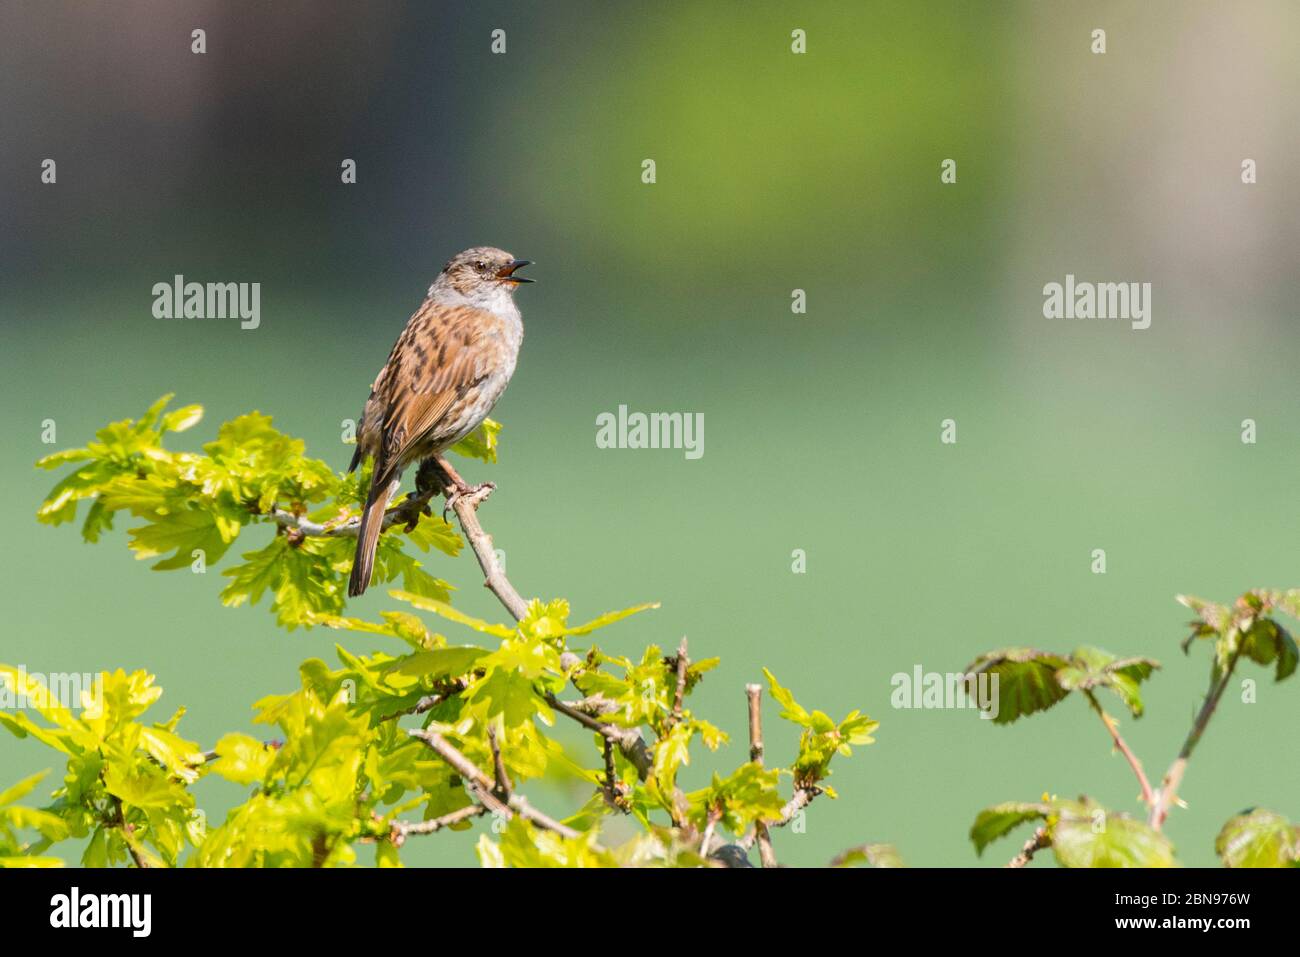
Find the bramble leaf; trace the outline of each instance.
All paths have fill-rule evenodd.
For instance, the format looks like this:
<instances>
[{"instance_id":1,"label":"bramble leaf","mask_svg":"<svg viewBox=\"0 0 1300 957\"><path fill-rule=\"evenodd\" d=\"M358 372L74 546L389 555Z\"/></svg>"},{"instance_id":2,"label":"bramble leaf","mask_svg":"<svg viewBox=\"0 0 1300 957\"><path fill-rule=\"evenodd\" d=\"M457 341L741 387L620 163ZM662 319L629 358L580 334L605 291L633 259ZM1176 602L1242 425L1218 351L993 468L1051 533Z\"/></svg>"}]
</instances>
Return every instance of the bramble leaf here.
<instances>
[{"instance_id":1,"label":"bramble leaf","mask_svg":"<svg viewBox=\"0 0 1300 957\"><path fill-rule=\"evenodd\" d=\"M1281 815L1265 809L1251 809L1227 821L1216 838L1215 850L1226 868L1267 868L1300 867L1300 826L1293 825Z\"/></svg>"}]
</instances>

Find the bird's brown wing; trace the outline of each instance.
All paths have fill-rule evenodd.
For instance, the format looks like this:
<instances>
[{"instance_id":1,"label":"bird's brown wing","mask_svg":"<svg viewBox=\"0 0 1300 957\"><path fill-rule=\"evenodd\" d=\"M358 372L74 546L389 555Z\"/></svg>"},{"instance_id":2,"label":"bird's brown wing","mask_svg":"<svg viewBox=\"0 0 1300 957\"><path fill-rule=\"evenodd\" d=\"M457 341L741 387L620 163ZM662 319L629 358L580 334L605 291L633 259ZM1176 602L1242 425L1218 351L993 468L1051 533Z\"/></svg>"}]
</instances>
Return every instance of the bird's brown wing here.
<instances>
[{"instance_id":1,"label":"bird's brown wing","mask_svg":"<svg viewBox=\"0 0 1300 957\"><path fill-rule=\"evenodd\" d=\"M439 427L454 419L464 397L489 374L497 349L489 340L498 321L490 313L468 306L447 306L426 301L405 328L375 384L373 398L376 402L379 454L385 467L406 463L409 454L428 441L436 445L450 434L441 435Z\"/></svg>"}]
</instances>

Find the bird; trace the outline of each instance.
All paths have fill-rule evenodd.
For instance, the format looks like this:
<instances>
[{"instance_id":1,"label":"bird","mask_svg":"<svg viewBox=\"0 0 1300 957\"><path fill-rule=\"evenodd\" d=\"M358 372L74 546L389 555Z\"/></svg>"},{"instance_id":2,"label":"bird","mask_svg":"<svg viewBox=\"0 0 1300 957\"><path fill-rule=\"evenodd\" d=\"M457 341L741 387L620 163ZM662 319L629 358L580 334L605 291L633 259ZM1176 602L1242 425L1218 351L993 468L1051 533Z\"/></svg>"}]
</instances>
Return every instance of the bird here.
<instances>
[{"instance_id":1,"label":"bird","mask_svg":"<svg viewBox=\"0 0 1300 957\"><path fill-rule=\"evenodd\" d=\"M371 482L357 534L357 546L347 595L361 596L370 584L376 551L387 505L400 486L403 472L411 463L431 460L479 427L502 395L515 370L524 333L521 314L513 296L520 285L535 281L516 272L533 263L491 246L471 247L450 258L429 288L425 299L408 321L372 387L357 428L357 445L348 472L354 471L367 456L374 460Z\"/></svg>"}]
</instances>

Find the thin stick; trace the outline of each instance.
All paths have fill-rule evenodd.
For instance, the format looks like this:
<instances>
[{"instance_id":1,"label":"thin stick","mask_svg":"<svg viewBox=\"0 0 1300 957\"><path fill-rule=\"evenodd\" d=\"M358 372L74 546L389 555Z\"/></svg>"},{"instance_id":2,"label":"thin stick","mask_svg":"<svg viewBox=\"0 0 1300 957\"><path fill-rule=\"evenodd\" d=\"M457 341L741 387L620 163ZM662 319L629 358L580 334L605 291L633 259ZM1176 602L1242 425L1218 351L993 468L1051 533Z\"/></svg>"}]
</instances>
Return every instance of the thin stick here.
<instances>
[{"instance_id":1,"label":"thin stick","mask_svg":"<svg viewBox=\"0 0 1300 957\"><path fill-rule=\"evenodd\" d=\"M493 759L495 779L494 784L494 794L503 799L508 799L513 789L513 786L507 774L501 749L497 738L495 725L488 725L487 736Z\"/></svg>"},{"instance_id":2,"label":"thin stick","mask_svg":"<svg viewBox=\"0 0 1300 957\"><path fill-rule=\"evenodd\" d=\"M463 533L474 552L485 577L485 587L492 591L515 620L522 620L527 613L528 603L522 598L509 581L496 556L491 537L484 531L476 516L477 507L489 496L494 486L484 484L476 490L456 496L452 506L460 522ZM456 487L466 488L465 484L453 467L442 457L438 457L435 462Z\"/></svg>"},{"instance_id":3,"label":"thin stick","mask_svg":"<svg viewBox=\"0 0 1300 957\"><path fill-rule=\"evenodd\" d=\"M708 813L706 826L701 841L699 854L703 857L707 858L709 854L709 849L716 825L721 816L720 812L716 810L712 810Z\"/></svg>"},{"instance_id":4,"label":"thin stick","mask_svg":"<svg viewBox=\"0 0 1300 957\"><path fill-rule=\"evenodd\" d=\"M1149 825L1156 830L1160 830L1177 795L1190 756L1204 733L1217 706L1231 679L1240 654L1239 650L1233 653L1223 674L1218 677L1212 676L1211 683L1204 702L1178 755L1166 773L1158 791L1148 819Z\"/></svg>"},{"instance_id":5,"label":"thin stick","mask_svg":"<svg viewBox=\"0 0 1300 957\"><path fill-rule=\"evenodd\" d=\"M1098 715L1111 735L1114 745L1124 756L1138 779L1141 789L1141 799L1149 808L1155 800L1153 791L1145 774L1140 761L1124 740L1119 731L1117 722L1102 708L1091 690L1086 690L1085 695L1092 708Z\"/></svg>"},{"instance_id":6,"label":"thin stick","mask_svg":"<svg viewBox=\"0 0 1300 957\"><path fill-rule=\"evenodd\" d=\"M646 780L653 765L653 757L637 729L621 728L613 724L601 722L573 706L560 701L553 693L547 695L545 700L552 708L591 730L602 735L619 747L624 756L636 767L640 780Z\"/></svg>"},{"instance_id":7,"label":"thin stick","mask_svg":"<svg viewBox=\"0 0 1300 957\"><path fill-rule=\"evenodd\" d=\"M305 537L357 537L361 520L359 515L337 523L326 522L318 523L284 509L276 508L268 515L276 524L294 531ZM418 521L432 496L437 493L436 488L431 491L422 490L413 495L409 495L400 503L389 508L385 512L382 526L385 530L395 524L410 524Z\"/></svg>"},{"instance_id":8,"label":"thin stick","mask_svg":"<svg viewBox=\"0 0 1300 957\"><path fill-rule=\"evenodd\" d=\"M747 695L750 748L750 760L761 765L763 761L764 747L762 736L762 723L761 708L762 686L757 684L747 684L745 690ZM772 868L778 866L766 822L759 820L755 822L755 836L759 849L762 868Z\"/></svg>"},{"instance_id":9,"label":"thin stick","mask_svg":"<svg viewBox=\"0 0 1300 957\"><path fill-rule=\"evenodd\" d=\"M687 638L683 636L679 645L676 658L676 683L672 715L670 723L675 724L679 722L682 716L689 661L687 653Z\"/></svg>"},{"instance_id":10,"label":"thin stick","mask_svg":"<svg viewBox=\"0 0 1300 957\"><path fill-rule=\"evenodd\" d=\"M460 822L486 813L486 808L480 804L470 804L465 807L436 818L416 822L394 821L390 841L399 848L407 836L431 834Z\"/></svg>"},{"instance_id":11,"label":"thin stick","mask_svg":"<svg viewBox=\"0 0 1300 957\"><path fill-rule=\"evenodd\" d=\"M1007 863L1006 868L1024 868L1032 859L1036 851L1050 845L1045 827L1039 827L1025 844L1020 852Z\"/></svg>"},{"instance_id":12,"label":"thin stick","mask_svg":"<svg viewBox=\"0 0 1300 957\"><path fill-rule=\"evenodd\" d=\"M791 799L784 805L780 819L769 823L766 827L775 828L788 826L802 809L806 807L819 795L824 791L815 785L805 787L797 787ZM745 849L752 847L756 840L756 831L748 834L737 842Z\"/></svg>"},{"instance_id":13,"label":"thin stick","mask_svg":"<svg viewBox=\"0 0 1300 957\"><path fill-rule=\"evenodd\" d=\"M508 820L516 813L538 826L555 832L566 838L582 838L581 833L549 816L532 806L522 794L512 794L504 803L493 794L493 781L461 752L437 732L429 729L411 729L407 733L423 741L456 771L470 787L472 793L487 810ZM604 851L598 844L591 844L593 850Z\"/></svg>"}]
</instances>

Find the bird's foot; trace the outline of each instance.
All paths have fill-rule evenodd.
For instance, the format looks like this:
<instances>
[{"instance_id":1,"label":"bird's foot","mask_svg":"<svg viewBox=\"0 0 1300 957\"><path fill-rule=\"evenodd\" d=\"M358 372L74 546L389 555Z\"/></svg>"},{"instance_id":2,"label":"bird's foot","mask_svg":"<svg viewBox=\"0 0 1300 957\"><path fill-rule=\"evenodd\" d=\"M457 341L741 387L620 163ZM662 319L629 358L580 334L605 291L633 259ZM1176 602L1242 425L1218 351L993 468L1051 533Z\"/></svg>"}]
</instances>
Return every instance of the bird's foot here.
<instances>
[{"instance_id":1,"label":"bird's foot","mask_svg":"<svg viewBox=\"0 0 1300 957\"><path fill-rule=\"evenodd\" d=\"M488 481L475 486L469 486L463 483L451 487L445 490L446 498L443 513L444 520L448 511L453 509L463 500L475 510L496 488L495 483Z\"/></svg>"}]
</instances>

